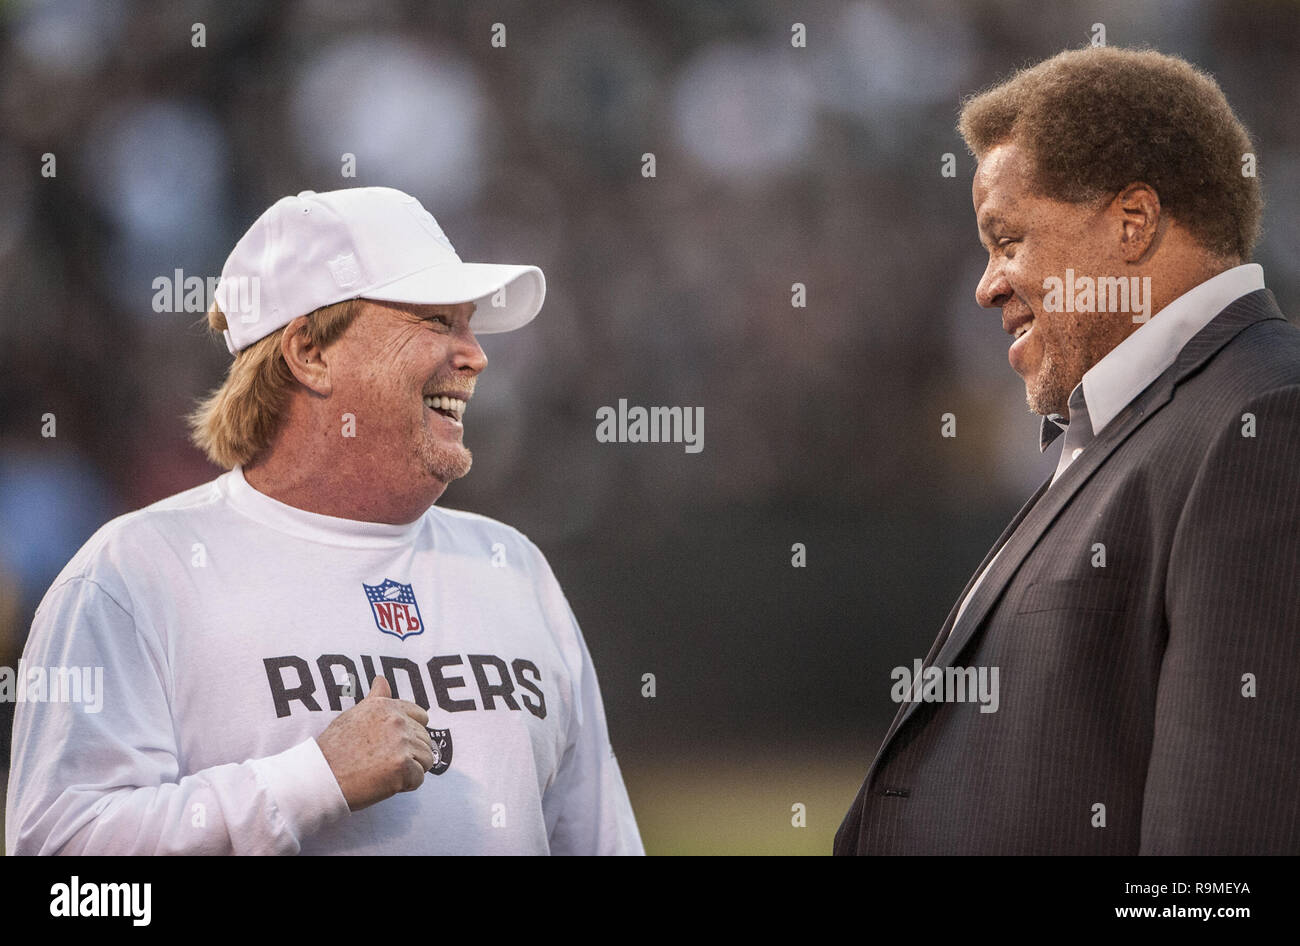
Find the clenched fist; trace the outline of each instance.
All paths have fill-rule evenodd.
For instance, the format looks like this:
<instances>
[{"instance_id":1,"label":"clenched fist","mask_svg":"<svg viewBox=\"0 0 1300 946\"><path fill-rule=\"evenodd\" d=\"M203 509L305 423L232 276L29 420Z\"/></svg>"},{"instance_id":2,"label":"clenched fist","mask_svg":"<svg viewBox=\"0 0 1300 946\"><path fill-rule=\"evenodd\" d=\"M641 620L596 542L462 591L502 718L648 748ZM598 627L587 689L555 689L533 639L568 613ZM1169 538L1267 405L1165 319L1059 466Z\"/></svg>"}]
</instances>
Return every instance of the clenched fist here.
<instances>
[{"instance_id":1,"label":"clenched fist","mask_svg":"<svg viewBox=\"0 0 1300 946\"><path fill-rule=\"evenodd\" d=\"M352 811L360 810L400 792L413 790L421 786L435 759L426 725L428 713L413 702L391 698L391 691L385 677L377 676L372 683L370 691L362 701L335 718L316 740Z\"/></svg>"}]
</instances>

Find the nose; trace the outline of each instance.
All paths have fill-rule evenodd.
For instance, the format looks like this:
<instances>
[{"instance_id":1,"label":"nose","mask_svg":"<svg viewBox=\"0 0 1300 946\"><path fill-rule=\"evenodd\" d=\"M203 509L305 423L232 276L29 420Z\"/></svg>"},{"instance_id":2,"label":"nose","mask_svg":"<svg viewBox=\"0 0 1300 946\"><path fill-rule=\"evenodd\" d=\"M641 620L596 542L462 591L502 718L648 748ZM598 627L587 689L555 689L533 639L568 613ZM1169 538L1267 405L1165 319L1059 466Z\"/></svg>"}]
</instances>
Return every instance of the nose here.
<instances>
[{"instance_id":1,"label":"nose","mask_svg":"<svg viewBox=\"0 0 1300 946\"><path fill-rule=\"evenodd\" d=\"M456 342L453 354L454 366L457 371L462 371L474 376L480 373L486 368L488 361L487 357L471 330L465 324L457 334Z\"/></svg>"},{"instance_id":2,"label":"nose","mask_svg":"<svg viewBox=\"0 0 1300 946\"><path fill-rule=\"evenodd\" d=\"M985 271L976 288L976 301L983 308L1000 308L1010 301L1014 292L1004 272L1001 260L996 256L991 255Z\"/></svg>"}]
</instances>

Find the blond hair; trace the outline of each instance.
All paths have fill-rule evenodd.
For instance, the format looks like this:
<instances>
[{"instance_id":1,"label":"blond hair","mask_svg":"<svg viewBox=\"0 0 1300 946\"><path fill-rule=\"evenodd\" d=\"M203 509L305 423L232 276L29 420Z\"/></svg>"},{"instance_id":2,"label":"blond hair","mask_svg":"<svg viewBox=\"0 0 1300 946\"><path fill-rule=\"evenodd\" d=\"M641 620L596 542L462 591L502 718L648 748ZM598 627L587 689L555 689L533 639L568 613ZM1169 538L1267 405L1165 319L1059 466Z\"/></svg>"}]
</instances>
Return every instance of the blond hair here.
<instances>
[{"instance_id":1,"label":"blond hair","mask_svg":"<svg viewBox=\"0 0 1300 946\"><path fill-rule=\"evenodd\" d=\"M192 441L216 464L226 469L249 464L268 447L279 428L289 393L298 382L286 364L281 349L284 328L255 342L236 354L222 385L201 401L188 418ZM306 329L308 343L324 347L340 337L360 312L361 300L353 299L320 308L309 314ZM207 314L210 331L220 335L227 327L226 317L214 301Z\"/></svg>"}]
</instances>

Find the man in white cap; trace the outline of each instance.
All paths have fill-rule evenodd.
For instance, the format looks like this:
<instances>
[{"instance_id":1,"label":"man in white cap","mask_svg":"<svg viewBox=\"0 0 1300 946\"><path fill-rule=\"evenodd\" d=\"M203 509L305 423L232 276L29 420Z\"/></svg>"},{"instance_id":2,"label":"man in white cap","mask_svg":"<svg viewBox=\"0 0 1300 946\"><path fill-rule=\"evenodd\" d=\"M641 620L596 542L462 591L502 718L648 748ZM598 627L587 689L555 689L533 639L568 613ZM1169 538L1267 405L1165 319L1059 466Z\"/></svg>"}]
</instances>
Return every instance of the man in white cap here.
<instances>
[{"instance_id":1,"label":"man in white cap","mask_svg":"<svg viewBox=\"0 0 1300 946\"><path fill-rule=\"evenodd\" d=\"M38 609L19 673L26 687L16 712L7 809L7 853L539 853L638 854L644 851L608 735L595 671L578 625L541 552L518 531L485 517L433 507L448 483L470 470L461 423L486 359L474 333L508 331L530 322L542 305L546 282L537 267L462 263L433 218L413 197L383 187L284 197L263 214L238 243L224 267L208 320L235 356L228 378L192 417L195 441L229 473L104 526L62 571Z\"/></svg>"}]
</instances>

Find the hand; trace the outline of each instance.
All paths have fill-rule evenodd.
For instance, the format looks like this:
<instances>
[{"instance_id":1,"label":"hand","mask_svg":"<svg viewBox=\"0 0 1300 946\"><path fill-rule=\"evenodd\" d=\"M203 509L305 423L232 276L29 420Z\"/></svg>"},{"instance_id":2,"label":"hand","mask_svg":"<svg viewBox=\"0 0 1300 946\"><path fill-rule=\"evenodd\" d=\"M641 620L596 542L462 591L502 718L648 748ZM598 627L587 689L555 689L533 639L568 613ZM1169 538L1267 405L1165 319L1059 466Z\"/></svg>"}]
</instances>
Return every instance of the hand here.
<instances>
[{"instance_id":1,"label":"hand","mask_svg":"<svg viewBox=\"0 0 1300 946\"><path fill-rule=\"evenodd\" d=\"M367 695L362 701L336 717L316 740L352 811L360 810L398 793L419 788L434 762L431 740L425 725L428 721L428 712L412 702L393 698L386 677L376 676Z\"/></svg>"}]
</instances>

